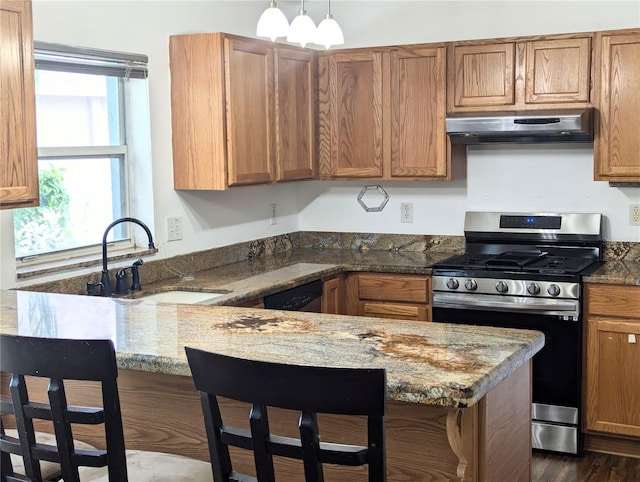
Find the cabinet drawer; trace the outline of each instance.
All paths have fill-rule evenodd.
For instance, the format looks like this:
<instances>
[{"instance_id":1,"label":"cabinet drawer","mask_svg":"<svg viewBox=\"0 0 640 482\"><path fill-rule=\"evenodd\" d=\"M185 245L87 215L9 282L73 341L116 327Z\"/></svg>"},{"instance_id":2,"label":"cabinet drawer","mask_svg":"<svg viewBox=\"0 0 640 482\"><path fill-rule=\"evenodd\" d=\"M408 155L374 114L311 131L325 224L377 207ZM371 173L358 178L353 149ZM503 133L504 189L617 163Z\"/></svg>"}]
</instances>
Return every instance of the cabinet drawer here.
<instances>
[{"instance_id":1,"label":"cabinet drawer","mask_svg":"<svg viewBox=\"0 0 640 482\"><path fill-rule=\"evenodd\" d=\"M585 298L586 302L586 310L589 315L604 315L638 319L640 322L640 287L634 286L614 285L592 284L586 284Z\"/></svg>"},{"instance_id":2,"label":"cabinet drawer","mask_svg":"<svg viewBox=\"0 0 640 482\"><path fill-rule=\"evenodd\" d=\"M429 290L428 277L421 275L368 274L360 274L358 280L358 294L360 299L387 301L394 301L424 303L428 303L428 294Z\"/></svg>"},{"instance_id":3,"label":"cabinet drawer","mask_svg":"<svg viewBox=\"0 0 640 482\"><path fill-rule=\"evenodd\" d=\"M400 320L430 321L428 307L425 305L420 305L392 303L361 302L360 315L381 318L388 318Z\"/></svg>"}]
</instances>

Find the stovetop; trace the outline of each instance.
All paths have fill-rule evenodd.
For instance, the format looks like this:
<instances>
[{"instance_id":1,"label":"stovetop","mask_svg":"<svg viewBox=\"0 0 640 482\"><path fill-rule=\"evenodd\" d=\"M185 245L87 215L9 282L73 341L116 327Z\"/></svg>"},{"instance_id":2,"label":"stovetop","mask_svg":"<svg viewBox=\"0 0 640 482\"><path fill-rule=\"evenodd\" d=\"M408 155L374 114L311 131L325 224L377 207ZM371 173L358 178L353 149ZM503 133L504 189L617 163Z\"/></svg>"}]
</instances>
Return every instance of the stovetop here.
<instances>
[{"instance_id":1,"label":"stovetop","mask_svg":"<svg viewBox=\"0 0 640 482\"><path fill-rule=\"evenodd\" d=\"M556 277L561 281L570 277L578 279L591 266L600 265L603 244L602 231L602 218L601 214L575 213L518 213L466 212L464 225L466 250L464 254L451 257L435 264L433 273L451 276L477 276L483 278L544 279L549 280Z\"/></svg>"},{"instance_id":2,"label":"stovetop","mask_svg":"<svg viewBox=\"0 0 640 482\"><path fill-rule=\"evenodd\" d=\"M516 271L526 273L557 274L563 275L570 274L578 274L599 260L592 256L565 256L551 254L545 251L533 250L529 251L509 251L498 254L467 253L446 259L435 264L433 268L440 269L503 271Z\"/></svg>"}]
</instances>

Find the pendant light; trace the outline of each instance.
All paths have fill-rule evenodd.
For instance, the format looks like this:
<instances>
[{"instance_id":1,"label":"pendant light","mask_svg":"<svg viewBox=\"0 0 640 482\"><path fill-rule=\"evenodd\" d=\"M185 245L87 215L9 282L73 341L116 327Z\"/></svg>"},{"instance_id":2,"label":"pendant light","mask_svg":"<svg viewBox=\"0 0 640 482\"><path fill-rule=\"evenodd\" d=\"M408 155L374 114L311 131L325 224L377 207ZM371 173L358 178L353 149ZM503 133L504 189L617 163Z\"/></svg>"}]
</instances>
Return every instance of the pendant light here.
<instances>
[{"instance_id":1,"label":"pendant light","mask_svg":"<svg viewBox=\"0 0 640 482\"><path fill-rule=\"evenodd\" d=\"M306 15L306 11L304 9L304 0L301 0L301 9L299 15L295 17L290 26L287 41L298 43L303 47L308 43L314 42L316 35L316 25L310 17Z\"/></svg>"},{"instance_id":2,"label":"pendant light","mask_svg":"<svg viewBox=\"0 0 640 482\"><path fill-rule=\"evenodd\" d=\"M277 1L272 0L269 7L265 10L258 21L257 30L257 36L262 37L268 37L274 42L276 38L287 36L289 31L289 24L287 19L281 10L277 6Z\"/></svg>"},{"instance_id":3,"label":"pendant light","mask_svg":"<svg viewBox=\"0 0 640 482\"><path fill-rule=\"evenodd\" d=\"M330 0L327 0L328 8L326 16L317 27L316 33L316 37L314 41L315 44L324 45L327 50L333 45L340 45L344 44L344 38L342 30L331 14Z\"/></svg>"}]
</instances>

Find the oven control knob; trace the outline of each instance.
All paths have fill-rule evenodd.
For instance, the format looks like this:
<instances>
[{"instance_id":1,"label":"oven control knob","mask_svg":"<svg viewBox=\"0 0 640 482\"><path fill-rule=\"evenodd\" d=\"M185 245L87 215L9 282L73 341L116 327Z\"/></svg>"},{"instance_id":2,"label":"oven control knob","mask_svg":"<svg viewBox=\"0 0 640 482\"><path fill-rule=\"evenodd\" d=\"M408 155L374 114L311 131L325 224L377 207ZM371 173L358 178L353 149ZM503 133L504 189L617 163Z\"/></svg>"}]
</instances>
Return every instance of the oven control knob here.
<instances>
[{"instance_id":1,"label":"oven control knob","mask_svg":"<svg viewBox=\"0 0 640 482\"><path fill-rule=\"evenodd\" d=\"M475 291L477 288L477 284L476 280L472 279L467 279L465 282L465 288L469 291Z\"/></svg>"},{"instance_id":2,"label":"oven control knob","mask_svg":"<svg viewBox=\"0 0 640 482\"><path fill-rule=\"evenodd\" d=\"M528 293L532 295L538 295L540 292L540 288L537 284L533 283L530 283L527 288Z\"/></svg>"},{"instance_id":3,"label":"oven control knob","mask_svg":"<svg viewBox=\"0 0 640 482\"><path fill-rule=\"evenodd\" d=\"M547 292L553 297L557 297L560 293L561 291L559 286L555 284L552 284L548 287Z\"/></svg>"},{"instance_id":4,"label":"oven control knob","mask_svg":"<svg viewBox=\"0 0 640 482\"><path fill-rule=\"evenodd\" d=\"M501 294L507 293L508 289L508 284L503 281L498 281L495 286L496 289L498 293L503 293Z\"/></svg>"},{"instance_id":5,"label":"oven control knob","mask_svg":"<svg viewBox=\"0 0 640 482\"><path fill-rule=\"evenodd\" d=\"M449 278L446 283L446 286L450 289L454 290L458 288L459 287L459 283L457 279L453 278Z\"/></svg>"}]
</instances>

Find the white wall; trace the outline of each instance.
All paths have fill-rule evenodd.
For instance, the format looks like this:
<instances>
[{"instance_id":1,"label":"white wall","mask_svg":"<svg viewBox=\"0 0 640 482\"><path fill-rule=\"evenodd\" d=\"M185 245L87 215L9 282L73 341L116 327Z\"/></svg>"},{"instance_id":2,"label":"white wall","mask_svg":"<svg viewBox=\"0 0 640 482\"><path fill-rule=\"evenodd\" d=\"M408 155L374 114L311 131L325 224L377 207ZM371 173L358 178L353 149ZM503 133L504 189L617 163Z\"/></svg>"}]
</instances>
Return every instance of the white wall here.
<instances>
[{"instance_id":1,"label":"white wall","mask_svg":"<svg viewBox=\"0 0 640 482\"><path fill-rule=\"evenodd\" d=\"M469 146L466 178L452 182L380 183L389 195L389 201L382 212L366 212L357 204L357 197L365 182L332 183L316 182L309 187L300 188L298 199L300 210L299 226L301 230L463 235L463 220L465 211L591 212L605 214L604 233L607 240L640 241L640 228L628 226L629 204L640 204L640 188L612 188L605 182L593 182L593 149L588 145L580 147L564 145L537 145L524 148L520 146ZM400 223L400 204L413 202L414 222L410 224Z\"/></svg>"},{"instance_id":2,"label":"white wall","mask_svg":"<svg viewBox=\"0 0 640 482\"><path fill-rule=\"evenodd\" d=\"M627 226L628 203L640 203L640 188L610 188L606 183L592 182L593 154L590 148L529 147L470 147L467 179L448 183L384 183L392 199L382 213L365 213L355 200L365 182L315 182L239 189L231 192L174 192L172 178L168 37L173 34L220 31L255 37L255 24L268 1L63 1L33 0L35 40L141 53L149 56L155 223L154 236L160 246L160 258L298 230L351 231L442 234L462 234L462 217L465 209L589 211L602 212L608 216L607 239L640 241L640 229ZM640 27L640 1L614 1L347 1L335 0L331 3L334 16L343 28L348 47L410 43ZM15 279L11 210L0 213L1 287L19 286ZM183 240L167 243L165 224L167 216L183 216ZM414 203L414 224L399 223L399 202ZM325 1L308 0L305 5L309 14L317 21L324 16ZM298 0L279 0L279 5L291 21L299 8ZM270 203L278 203L279 219L276 225L269 224ZM558 174L559 181L552 181L551 173Z\"/></svg>"}]
</instances>

